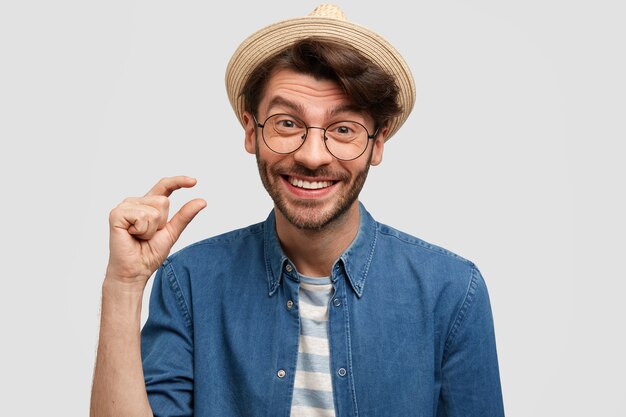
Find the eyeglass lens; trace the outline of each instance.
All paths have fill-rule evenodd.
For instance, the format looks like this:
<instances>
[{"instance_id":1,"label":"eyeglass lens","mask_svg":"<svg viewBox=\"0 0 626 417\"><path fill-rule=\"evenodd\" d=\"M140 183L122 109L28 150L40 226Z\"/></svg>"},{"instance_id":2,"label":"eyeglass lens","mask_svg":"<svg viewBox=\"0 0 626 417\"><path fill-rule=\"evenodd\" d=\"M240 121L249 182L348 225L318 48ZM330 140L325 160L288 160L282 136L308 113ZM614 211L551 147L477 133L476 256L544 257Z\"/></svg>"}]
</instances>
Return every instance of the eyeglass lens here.
<instances>
[{"instance_id":1,"label":"eyeglass lens","mask_svg":"<svg viewBox=\"0 0 626 417\"><path fill-rule=\"evenodd\" d=\"M325 144L329 152L339 159L348 160L357 158L365 151L368 141L368 133L365 127L359 123L352 121L340 121L332 124L325 128L307 127L303 121L293 116L286 114L276 114L267 118L263 125L262 135L267 146L275 152L285 154L296 151L304 142L310 129L317 129L324 130Z\"/></svg>"}]
</instances>

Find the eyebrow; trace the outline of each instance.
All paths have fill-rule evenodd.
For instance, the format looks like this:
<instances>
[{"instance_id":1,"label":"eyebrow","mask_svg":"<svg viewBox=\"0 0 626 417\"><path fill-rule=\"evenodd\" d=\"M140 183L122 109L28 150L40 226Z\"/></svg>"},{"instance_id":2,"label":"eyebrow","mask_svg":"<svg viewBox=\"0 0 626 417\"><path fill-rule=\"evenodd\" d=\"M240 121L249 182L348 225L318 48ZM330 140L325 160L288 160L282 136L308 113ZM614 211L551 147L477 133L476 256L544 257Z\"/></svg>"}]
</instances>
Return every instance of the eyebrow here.
<instances>
[{"instance_id":1,"label":"eyebrow","mask_svg":"<svg viewBox=\"0 0 626 417\"><path fill-rule=\"evenodd\" d=\"M304 115L304 107L301 105L288 100L280 96L274 96L270 101L268 105L268 110L269 110L276 106L281 106L286 107L290 109L300 115Z\"/></svg>"},{"instance_id":2,"label":"eyebrow","mask_svg":"<svg viewBox=\"0 0 626 417\"><path fill-rule=\"evenodd\" d=\"M339 114L348 112L352 113L356 113L360 115L363 112L361 108L360 110L355 104L349 103L334 108L334 109L329 110L327 113L328 117L331 118Z\"/></svg>"},{"instance_id":3,"label":"eyebrow","mask_svg":"<svg viewBox=\"0 0 626 417\"><path fill-rule=\"evenodd\" d=\"M274 96L270 101L268 105L268 110L269 110L276 106L280 106L285 107L291 110L301 117L305 116L305 107L297 103L291 101L283 97L279 96ZM351 103L341 105L327 111L327 116L329 119L334 117L339 114L348 112L353 113L362 114L362 109Z\"/></svg>"}]
</instances>

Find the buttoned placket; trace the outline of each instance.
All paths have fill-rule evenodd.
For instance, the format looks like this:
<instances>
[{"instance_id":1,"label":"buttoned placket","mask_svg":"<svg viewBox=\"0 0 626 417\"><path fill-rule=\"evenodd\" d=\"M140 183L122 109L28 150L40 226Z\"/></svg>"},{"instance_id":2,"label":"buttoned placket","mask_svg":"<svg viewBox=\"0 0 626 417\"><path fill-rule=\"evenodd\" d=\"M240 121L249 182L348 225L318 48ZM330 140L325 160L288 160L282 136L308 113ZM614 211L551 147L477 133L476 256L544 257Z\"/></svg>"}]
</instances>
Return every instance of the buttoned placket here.
<instances>
[{"instance_id":1,"label":"buttoned placket","mask_svg":"<svg viewBox=\"0 0 626 417\"><path fill-rule=\"evenodd\" d=\"M334 290L328 306L328 328L331 374L336 413L336 417L357 417L357 406L351 366L351 353L349 329L349 312L346 292L352 290L348 286L346 277L342 267L338 263L333 270L331 278ZM300 326L298 303L299 284L295 267L287 260L282 271L281 283L276 294L281 311L281 322L277 326L284 325L285 331L281 332L282 338L277 344L277 359L275 373L275 382L271 405L272 416L290 416L297 362Z\"/></svg>"},{"instance_id":2,"label":"buttoned placket","mask_svg":"<svg viewBox=\"0 0 626 417\"><path fill-rule=\"evenodd\" d=\"M354 417L358 416L355 391L351 365L351 356L349 316L348 293L350 289L343 268L338 261L333 270L332 279L334 289L333 296L329 301L328 320L328 330L330 354L330 363L336 414L337 417Z\"/></svg>"},{"instance_id":3,"label":"buttoned placket","mask_svg":"<svg viewBox=\"0 0 626 417\"><path fill-rule=\"evenodd\" d=\"M269 409L271 416L290 416L297 361L300 330L300 324L298 304L298 296L299 284L297 280L297 271L291 262L286 260L282 269L281 282L276 293L272 295L276 300L278 311L277 317L278 321L275 325L281 329L279 338L276 342L276 357L272 398Z\"/></svg>"}]
</instances>

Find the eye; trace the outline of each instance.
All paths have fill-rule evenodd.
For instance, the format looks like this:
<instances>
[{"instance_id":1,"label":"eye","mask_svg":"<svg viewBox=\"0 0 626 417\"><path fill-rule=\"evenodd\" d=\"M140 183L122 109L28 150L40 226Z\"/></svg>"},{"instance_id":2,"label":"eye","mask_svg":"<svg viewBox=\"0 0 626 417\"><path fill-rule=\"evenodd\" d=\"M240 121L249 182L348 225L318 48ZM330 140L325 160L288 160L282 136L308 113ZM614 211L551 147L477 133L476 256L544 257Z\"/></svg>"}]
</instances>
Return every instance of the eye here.
<instances>
[{"instance_id":1,"label":"eye","mask_svg":"<svg viewBox=\"0 0 626 417\"><path fill-rule=\"evenodd\" d=\"M284 129L302 128L302 123L295 118L289 115L283 114L279 114L271 117L271 121L277 128Z\"/></svg>"},{"instance_id":2,"label":"eye","mask_svg":"<svg viewBox=\"0 0 626 417\"><path fill-rule=\"evenodd\" d=\"M277 123L282 127L287 128L291 128L295 126L295 124L293 120L286 119L284 120L279 120Z\"/></svg>"},{"instance_id":3,"label":"eye","mask_svg":"<svg viewBox=\"0 0 626 417\"><path fill-rule=\"evenodd\" d=\"M266 132L274 132L274 134L285 137L290 136L301 135L304 129L303 124L299 119L287 114L277 114L270 117L267 122L268 130L267 128Z\"/></svg>"},{"instance_id":4,"label":"eye","mask_svg":"<svg viewBox=\"0 0 626 417\"><path fill-rule=\"evenodd\" d=\"M349 121L341 121L330 125L327 130L327 137L338 143L350 143L354 144L357 142L361 143L362 141L367 139L367 135L364 127L357 122Z\"/></svg>"},{"instance_id":5,"label":"eye","mask_svg":"<svg viewBox=\"0 0 626 417\"><path fill-rule=\"evenodd\" d=\"M349 126L343 125L339 125L341 126L337 126L334 128L334 132L335 132L342 135L347 135L352 134L355 132Z\"/></svg>"},{"instance_id":6,"label":"eye","mask_svg":"<svg viewBox=\"0 0 626 417\"><path fill-rule=\"evenodd\" d=\"M342 121L333 124L328 127L327 131L329 136L339 140L341 139L343 140L358 137L363 131L363 127L358 124L359 123L348 121Z\"/></svg>"}]
</instances>

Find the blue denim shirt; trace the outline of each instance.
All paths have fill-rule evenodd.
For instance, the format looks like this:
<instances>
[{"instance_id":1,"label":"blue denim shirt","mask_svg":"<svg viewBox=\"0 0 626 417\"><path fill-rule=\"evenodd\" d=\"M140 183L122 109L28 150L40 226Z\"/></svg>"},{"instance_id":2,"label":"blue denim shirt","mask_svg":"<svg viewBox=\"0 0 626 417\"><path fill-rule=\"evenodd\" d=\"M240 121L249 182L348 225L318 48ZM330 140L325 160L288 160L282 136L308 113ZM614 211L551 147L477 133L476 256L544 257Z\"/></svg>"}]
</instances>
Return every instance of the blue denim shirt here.
<instances>
[{"instance_id":1,"label":"blue denim shirt","mask_svg":"<svg viewBox=\"0 0 626 417\"><path fill-rule=\"evenodd\" d=\"M504 415L491 310L485 283L474 264L448 251L379 223L361 206L361 222L357 238L333 265L331 278L335 291L329 306L329 329L330 359L334 401L337 417L406 417L410 416L487 417ZM196 243L171 256L157 272L152 289L148 319L142 331L142 355L147 392L155 416L289 417L298 352L299 321L298 302L298 276L295 266L283 253L275 229L275 219L272 212L265 222Z\"/></svg>"}]
</instances>

